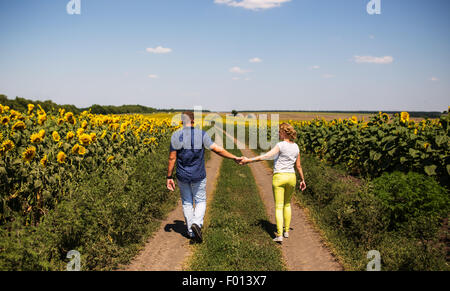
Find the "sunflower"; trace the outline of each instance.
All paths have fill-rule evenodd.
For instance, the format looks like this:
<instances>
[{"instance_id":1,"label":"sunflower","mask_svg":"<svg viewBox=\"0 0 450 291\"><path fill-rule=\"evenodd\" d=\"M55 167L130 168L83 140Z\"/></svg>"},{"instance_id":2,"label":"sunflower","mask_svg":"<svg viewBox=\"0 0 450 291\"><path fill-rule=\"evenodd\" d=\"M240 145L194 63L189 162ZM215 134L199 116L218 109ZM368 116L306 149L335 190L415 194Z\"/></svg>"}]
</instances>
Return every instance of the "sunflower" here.
<instances>
[{"instance_id":1,"label":"sunflower","mask_svg":"<svg viewBox=\"0 0 450 291\"><path fill-rule=\"evenodd\" d=\"M1 118L1 124L5 125L9 123L10 119L8 116L5 116Z\"/></svg>"},{"instance_id":2,"label":"sunflower","mask_svg":"<svg viewBox=\"0 0 450 291\"><path fill-rule=\"evenodd\" d=\"M102 139L106 136L107 132L105 129L100 137L100 139Z\"/></svg>"},{"instance_id":3,"label":"sunflower","mask_svg":"<svg viewBox=\"0 0 450 291\"><path fill-rule=\"evenodd\" d=\"M76 136L81 136L84 132L85 131L84 128L79 128L76 133L78 135Z\"/></svg>"},{"instance_id":4,"label":"sunflower","mask_svg":"<svg viewBox=\"0 0 450 291\"><path fill-rule=\"evenodd\" d=\"M55 130L52 134L53 139L55 142L59 142L60 140L60 136L58 132L56 131Z\"/></svg>"},{"instance_id":5,"label":"sunflower","mask_svg":"<svg viewBox=\"0 0 450 291\"><path fill-rule=\"evenodd\" d=\"M82 128L85 129L87 128L88 124L88 122L84 120L81 125Z\"/></svg>"},{"instance_id":6,"label":"sunflower","mask_svg":"<svg viewBox=\"0 0 450 291\"><path fill-rule=\"evenodd\" d=\"M70 124L74 125L76 124L76 120L73 113L71 112L69 112L64 115L64 117L65 121L69 123Z\"/></svg>"},{"instance_id":7,"label":"sunflower","mask_svg":"<svg viewBox=\"0 0 450 291\"><path fill-rule=\"evenodd\" d=\"M77 144L75 144L72 149L72 152L73 154L84 155L86 154L86 148L81 145Z\"/></svg>"},{"instance_id":8,"label":"sunflower","mask_svg":"<svg viewBox=\"0 0 450 291\"><path fill-rule=\"evenodd\" d=\"M38 122L41 126L47 119L47 116L44 112L44 114L39 114L38 117Z\"/></svg>"},{"instance_id":9,"label":"sunflower","mask_svg":"<svg viewBox=\"0 0 450 291\"><path fill-rule=\"evenodd\" d=\"M69 141L73 139L75 135L75 133L71 131L70 130L67 134L66 139Z\"/></svg>"},{"instance_id":10,"label":"sunflower","mask_svg":"<svg viewBox=\"0 0 450 291\"><path fill-rule=\"evenodd\" d=\"M64 164L67 156L66 155L64 152L60 151L57 155L57 159L58 163L63 164Z\"/></svg>"},{"instance_id":11,"label":"sunflower","mask_svg":"<svg viewBox=\"0 0 450 291\"><path fill-rule=\"evenodd\" d=\"M10 118L11 120L15 120L21 118L21 113L17 111L13 110L11 110L10 114Z\"/></svg>"},{"instance_id":12,"label":"sunflower","mask_svg":"<svg viewBox=\"0 0 450 291\"><path fill-rule=\"evenodd\" d=\"M408 122L409 122L409 120L410 116L408 112L401 112L400 118L401 116L401 121L405 123Z\"/></svg>"},{"instance_id":13,"label":"sunflower","mask_svg":"<svg viewBox=\"0 0 450 291\"><path fill-rule=\"evenodd\" d=\"M31 142L35 144L41 143L43 141L43 137L39 134L41 133L34 133L36 134L32 134L30 138Z\"/></svg>"},{"instance_id":14,"label":"sunflower","mask_svg":"<svg viewBox=\"0 0 450 291\"><path fill-rule=\"evenodd\" d=\"M26 124L22 121L18 121L12 126L12 130L25 130L26 128Z\"/></svg>"},{"instance_id":15,"label":"sunflower","mask_svg":"<svg viewBox=\"0 0 450 291\"><path fill-rule=\"evenodd\" d=\"M34 104L28 104L28 114L29 116L35 107Z\"/></svg>"},{"instance_id":16,"label":"sunflower","mask_svg":"<svg viewBox=\"0 0 450 291\"><path fill-rule=\"evenodd\" d=\"M92 139L90 135L86 134L82 134L79 138L80 145L81 144L85 146L88 145L92 142Z\"/></svg>"},{"instance_id":17,"label":"sunflower","mask_svg":"<svg viewBox=\"0 0 450 291\"><path fill-rule=\"evenodd\" d=\"M112 161L116 158L114 156L109 156L107 159L107 163L113 162Z\"/></svg>"},{"instance_id":18,"label":"sunflower","mask_svg":"<svg viewBox=\"0 0 450 291\"><path fill-rule=\"evenodd\" d=\"M124 124L123 122L120 126L120 133L124 133L126 130L128 126L128 124L126 121Z\"/></svg>"},{"instance_id":19,"label":"sunflower","mask_svg":"<svg viewBox=\"0 0 450 291\"><path fill-rule=\"evenodd\" d=\"M78 154L81 155L85 155L86 153L86 148L80 145L78 150Z\"/></svg>"},{"instance_id":20,"label":"sunflower","mask_svg":"<svg viewBox=\"0 0 450 291\"><path fill-rule=\"evenodd\" d=\"M30 162L33 160L36 154L36 148L34 146L30 146L32 147L28 147L22 154L24 162L25 161L29 163Z\"/></svg>"},{"instance_id":21,"label":"sunflower","mask_svg":"<svg viewBox=\"0 0 450 291\"><path fill-rule=\"evenodd\" d=\"M45 156L40 160L40 164L44 167L46 167L48 162L48 158L47 155L43 155Z\"/></svg>"},{"instance_id":22,"label":"sunflower","mask_svg":"<svg viewBox=\"0 0 450 291\"><path fill-rule=\"evenodd\" d=\"M90 135L92 142L96 142L97 138L97 137L96 133L91 133Z\"/></svg>"},{"instance_id":23,"label":"sunflower","mask_svg":"<svg viewBox=\"0 0 450 291\"><path fill-rule=\"evenodd\" d=\"M46 115L46 113L44 109L42 108L40 104L38 104L39 109L38 109L37 113L39 114L37 115Z\"/></svg>"},{"instance_id":24,"label":"sunflower","mask_svg":"<svg viewBox=\"0 0 450 291\"><path fill-rule=\"evenodd\" d=\"M350 119L350 121L351 121L356 124L357 122L358 124L358 120L356 116L352 116Z\"/></svg>"},{"instance_id":25,"label":"sunflower","mask_svg":"<svg viewBox=\"0 0 450 291\"><path fill-rule=\"evenodd\" d=\"M2 143L2 147L3 147L5 151L8 151L12 150L15 146L15 144L10 140L6 140Z\"/></svg>"},{"instance_id":26,"label":"sunflower","mask_svg":"<svg viewBox=\"0 0 450 291\"><path fill-rule=\"evenodd\" d=\"M426 143L423 144L424 148L427 149L430 147L430 144L426 142Z\"/></svg>"}]
</instances>

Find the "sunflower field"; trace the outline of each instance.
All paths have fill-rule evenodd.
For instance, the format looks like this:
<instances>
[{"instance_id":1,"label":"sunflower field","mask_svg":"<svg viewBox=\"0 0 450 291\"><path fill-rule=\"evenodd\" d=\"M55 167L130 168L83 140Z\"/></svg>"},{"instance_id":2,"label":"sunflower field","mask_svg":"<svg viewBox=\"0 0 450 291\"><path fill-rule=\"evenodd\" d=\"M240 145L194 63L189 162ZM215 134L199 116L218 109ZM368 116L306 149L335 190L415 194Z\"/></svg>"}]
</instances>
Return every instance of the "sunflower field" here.
<instances>
[{"instance_id":1,"label":"sunflower field","mask_svg":"<svg viewBox=\"0 0 450 291\"><path fill-rule=\"evenodd\" d=\"M163 181L157 180L160 176L164 178L165 164L161 161L166 158L170 134L179 127L172 126L170 116L134 115L96 115L86 111L76 115L63 109L46 112L40 107L29 104L27 112L19 112L7 106L0 105L0 236L0 257L9 255L8 246L12 249L19 246L27 247L23 242L25 237L32 237L68 205L82 205L89 215L107 216L104 211L111 211L109 222L124 214L123 211L138 211L131 207L133 202L142 211L150 211L157 216L163 211L149 199L146 205L148 197L165 194ZM113 192L122 187L127 187L117 194L108 209L94 209L92 205L85 205L87 194L96 203L106 203L107 191ZM104 235L110 243L117 243L124 240L124 226L112 226ZM11 262L4 269L27 269L27 265L19 265L24 256L17 253L9 259L2 258L2 262ZM137 222L136 215L122 220L129 225ZM34 262L33 269L50 269L54 268ZM65 239L66 233L55 239L51 244ZM27 232L19 237L13 236L19 230ZM134 189L142 193L131 198ZM158 203L165 201L166 197L158 196ZM58 251L61 256L67 251L64 247ZM117 212L113 207L120 207L122 212ZM41 260L45 262L52 261L48 257ZM146 189L156 192L150 195ZM102 264L93 264L94 269ZM99 256L92 251L92 257ZM62 259L55 265L60 266ZM152 185L161 183L161 187ZM128 198L128 202L119 201ZM129 233L138 233L135 229ZM84 193L78 194L82 188ZM133 238L134 242L140 238ZM64 219L70 223L70 219Z\"/></svg>"},{"instance_id":2,"label":"sunflower field","mask_svg":"<svg viewBox=\"0 0 450 291\"><path fill-rule=\"evenodd\" d=\"M448 193L450 168L448 124L449 118L448 113L437 119L412 120L407 112L390 115L381 112L372 116L366 121L354 117L329 121L318 118L311 121L289 121L297 129L299 150L304 154L302 161L308 186L305 192L297 192L297 196L312 213L341 257L347 269L365 270L367 262L363 260L368 250L378 250L381 254L383 270L448 270L448 219L450 200Z\"/></svg>"},{"instance_id":3,"label":"sunflower field","mask_svg":"<svg viewBox=\"0 0 450 291\"><path fill-rule=\"evenodd\" d=\"M342 165L348 173L365 177L378 177L383 173L397 170L405 172L413 171L436 177L444 184L448 185L450 170L450 160L449 153L450 147L449 128L449 118L448 113L437 119L432 120L426 119L419 122L410 120L408 112L404 112L391 116L382 112L373 116L367 121L359 120L355 117L328 121L318 118L311 121L289 121L298 131L298 142L302 152L310 153L325 161L335 165Z\"/></svg>"}]
</instances>

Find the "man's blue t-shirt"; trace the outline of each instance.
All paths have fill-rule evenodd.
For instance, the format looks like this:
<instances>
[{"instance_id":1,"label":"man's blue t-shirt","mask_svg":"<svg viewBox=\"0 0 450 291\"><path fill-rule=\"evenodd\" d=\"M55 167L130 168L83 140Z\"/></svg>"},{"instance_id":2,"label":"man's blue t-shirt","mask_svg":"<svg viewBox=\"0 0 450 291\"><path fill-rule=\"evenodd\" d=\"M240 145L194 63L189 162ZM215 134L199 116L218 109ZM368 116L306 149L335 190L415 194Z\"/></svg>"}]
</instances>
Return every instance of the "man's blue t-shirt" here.
<instances>
[{"instance_id":1,"label":"man's blue t-shirt","mask_svg":"<svg viewBox=\"0 0 450 291\"><path fill-rule=\"evenodd\" d=\"M176 176L181 182L188 183L193 183L198 182L206 178L206 174L204 156L204 149L207 148L209 149L213 142L207 133L195 127L183 127L183 128L173 133L171 140L170 151L177 151L177 167Z\"/></svg>"}]
</instances>

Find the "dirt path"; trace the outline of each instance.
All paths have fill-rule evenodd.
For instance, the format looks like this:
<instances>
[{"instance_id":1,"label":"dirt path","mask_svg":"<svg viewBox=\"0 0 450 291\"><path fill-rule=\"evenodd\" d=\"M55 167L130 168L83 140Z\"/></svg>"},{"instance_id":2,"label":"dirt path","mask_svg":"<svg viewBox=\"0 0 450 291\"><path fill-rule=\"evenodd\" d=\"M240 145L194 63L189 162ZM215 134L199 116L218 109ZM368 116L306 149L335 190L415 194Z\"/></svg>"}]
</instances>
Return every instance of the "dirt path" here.
<instances>
[{"instance_id":1,"label":"dirt path","mask_svg":"<svg viewBox=\"0 0 450 291\"><path fill-rule=\"evenodd\" d=\"M189 240L186 236L186 228L181 203L181 199L177 206L161 224L159 229L147 243L144 248L132 262L123 269L130 271L173 271L182 270L186 259L190 256ZM208 203L212 197L222 161L222 158L212 153L210 158L206 164L207 180L207 191Z\"/></svg>"},{"instance_id":2,"label":"dirt path","mask_svg":"<svg viewBox=\"0 0 450 291\"><path fill-rule=\"evenodd\" d=\"M341 266L325 246L318 232L316 231L304 212L296 203L291 203L292 215L290 237L282 242L282 250L284 259L289 270L296 271L307 271L311 270L324 271L335 271L342 270ZM272 190L272 170L263 162L250 164L251 169L267 212L270 221L265 228L273 237L276 230L275 217L275 205ZM241 149L244 156L251 157L255 156L254 152L249 149ZM243 144L237 141L241 148L243 148Z\"/></svg>"}]
</instances>

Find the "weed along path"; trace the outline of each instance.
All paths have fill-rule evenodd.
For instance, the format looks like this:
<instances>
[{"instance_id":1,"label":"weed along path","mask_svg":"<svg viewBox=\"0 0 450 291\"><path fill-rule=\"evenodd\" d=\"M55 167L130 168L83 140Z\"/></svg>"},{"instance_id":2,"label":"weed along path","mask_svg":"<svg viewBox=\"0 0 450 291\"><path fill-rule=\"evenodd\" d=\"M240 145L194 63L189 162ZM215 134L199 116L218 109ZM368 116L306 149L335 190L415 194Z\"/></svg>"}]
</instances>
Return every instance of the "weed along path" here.
<instances>
[{"instance_id":1,"label":"weed along path","mask_svg":"<svg viewBox=\"0 0 450 291\"><path fill-rule=\"evenodd\" d=\"M318 232L314 228L312 224L308 219L304 211L295 203L291 203L292 215L290 237L284 240L281 246L284 260L288 270L301 271L318 270L337 271L343 269L337 261L326 247ZM259 193L264 204L270 221L267 225L266 229L273 237L276 230L275 217L275 205L272 190L272 171L265 162L253 163L249 165L259 190ZM254 157L255 153L251 150L246 148L241 150L244 156L250 157ZM237 144L240 144L240 148L243 148L241 141L235 140Z\"/></svg>"},{"instance_id":2,"label":"weed along path","mask_svg":"<svg viewBox=\"0 0 450 291\"><path fill-rule=\"evenodd\" d=\"M161 224L159 229L149 240L141 252L133 260L130 265L124 267L125 270L132 271L172 271L182 270L186 259L189 257L191 249L189 245L189 240L186 236L186 230L184 217L180 199L177 206ZM207 180L207 196L209 202L213 193L221 164L223 159L217 155L212 154L206 164Z\"/></svg>"}]
</instances>

